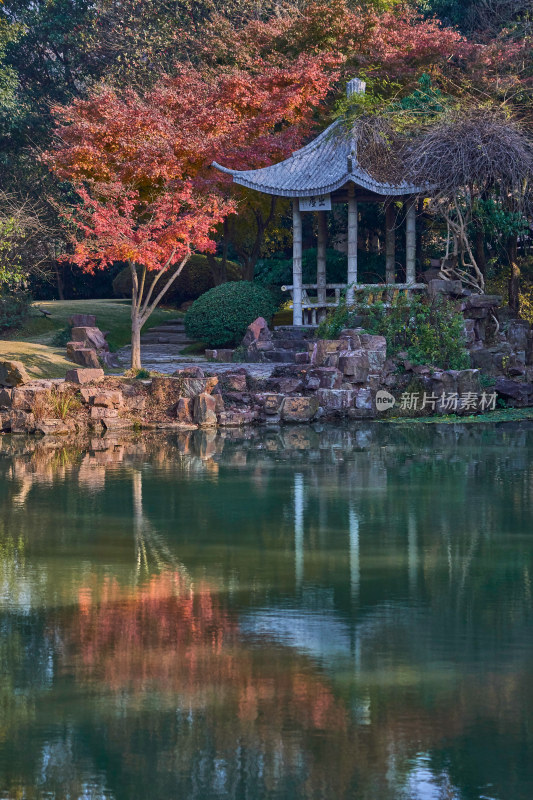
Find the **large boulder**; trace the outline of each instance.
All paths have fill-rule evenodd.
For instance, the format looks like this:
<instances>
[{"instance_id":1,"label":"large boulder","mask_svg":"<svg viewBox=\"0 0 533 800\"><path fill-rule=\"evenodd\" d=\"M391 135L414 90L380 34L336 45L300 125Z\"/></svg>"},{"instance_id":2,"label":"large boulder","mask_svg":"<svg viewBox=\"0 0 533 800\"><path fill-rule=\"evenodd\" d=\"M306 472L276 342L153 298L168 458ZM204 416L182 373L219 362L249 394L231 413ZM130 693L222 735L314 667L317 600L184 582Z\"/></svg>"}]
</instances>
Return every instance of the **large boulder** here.
<instances>
[{"instance_id":1,"label":"large boulder","mask_svg":"<svg viewBox=\"0 0 533 800\"><path fill-rule=\"evenodd\" d=\"M519 408L533 406L533 383L526 383L512 380L505 378L499 378L494 385L494 390L505 403L510 406Z\"/></svg>"},{"instance_id":2,"label":"large boulder","mask_svg":"<svg viewBox=\"0 0 533 800\"><path fill-rule=\"evenodd\" d=\"M82 326L78 327L74 327L71 332L72 341L77 342L81 342L86 347L98 350L108 350L109 348L104 335L100 329L96 327Z\"/></svg>"},{"instance_id":3,"label":"large boulder","mask_svg":"<svg viewBox=\"0 0 533 800\"><path fill-rule=\"evenodd\" d=\"M48 389L40 386L34 386L30 385L22 386L14 388L12 392L12 408L29 412L34 410L37 405L45 403L50 393Z\"/></svg>"},{"instance_id":4,"label":"large boulder","mask_svg":"<svg viewBox=\"0 0 533 800\"><path fill-rule=\"evenodd\" d=\"M280 411L281 419L287 422L309 422L316 414L319 407L319 401L317 395L307 397L285 397L281 405Z\"/></svg>"},{"instance_id":5,"label":"large boulder","mask_svg":"<svg viewBox=\"0 0 533 800\"><path fill-rule=\"evenodd\" d=\"M352 389L344 389L320 388L317 393L319 404L326 416L331 415L343 414L354 405L354 402L357 395L357 391Z\"/></svg>"},{"instance_id":6,"label":"large boulder","mask_svg":"<svg viewBox=\"0 0 533 800\"><path fill-rule=\"evenodd\" d=\"M368 351L363 349L342 352L339 358L339 368L347 379L352 383L366 383L370 370Z\"/></svg>"},{"instance_id":7,"label":"large boulder","mask_svg":"<svg viewBox=\"0 0 533 800\"><path fill-rule=\"evenodd\" d=\"M67 371L65 378L66 381L79 385L82 385L100 382L104 377L104 371L100 368L87 368L85 369L72 369Z\"/></svg>"},{"instance_id":8,"label":"large boulder","mask_svg":"<svg viewBox=\"0 0 533 800\"><path fill-rule=\"evenodd\" d=\"M10 360L0 360L0 386L5 387L14 387L22 385L29 382L30 378L22 362Z\"/></svg>"},{"instance_id":9,"label":"large boulder","mask_svg":"<svg viewBox=\"0 0 533 800\"><path fill-rule=\"evenodd\" d=\"M73 422L54 418L43 418L35 423L35 431L43 435L67 435L73 432L75 426Z\"/></svg>"},{"instance_id":10,"label":"large boulder","mask_svg":"<svg viewBox=\"0 0 533 800\"><path fill-rule=\"evenodd\" d=\"M67 345L67 358L80 366L92 369L100 369L101 367L96 351L94 349L86 348L79 342L69 342Z\"/></svg>"},{"instance_id":11,"label":"large boulder","mask_svg":"<svg viewBox=\"0 0 533 800\"><path fill-rule=\"evenodd\" d=\"M272 339L272 335L269 329L268 324L263 317L257 317L248 327L241 343L243 347L257 351L273 349Z\"/></svg>"},{"instance_id":12,"label":"large boulder","mask_svg":"<svg viewBox=\"0 0 533 800\"><path fill-rule=\"evenodd\" d=\"M211 395L206 393L202 393L194 398L193 409L193 421L201 427L207 427L216 426L217 422L216 407L216 399Z\"/></svg>"}]
</instances>

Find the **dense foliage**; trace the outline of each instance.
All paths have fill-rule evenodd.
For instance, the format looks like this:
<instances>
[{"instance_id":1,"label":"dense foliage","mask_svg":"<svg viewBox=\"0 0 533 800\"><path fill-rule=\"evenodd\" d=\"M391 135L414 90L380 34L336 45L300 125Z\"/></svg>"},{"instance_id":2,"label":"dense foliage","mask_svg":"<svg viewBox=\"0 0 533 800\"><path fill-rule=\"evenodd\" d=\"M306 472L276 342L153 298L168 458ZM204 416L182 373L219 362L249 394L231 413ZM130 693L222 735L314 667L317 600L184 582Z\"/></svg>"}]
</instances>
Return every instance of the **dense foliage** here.
<instances>
[{"instance_id":1,"label":"dense foliage","mask_svg":"<svg viewBox=\"0 0 533 800\"><path fill-rule=\"evenodd\" d=\"M211 347L227 347L239 344L245 334L247 326L257 318L263 316L269 323L275 311L275 304L271 294L267 289L251 282L241 281L223 284L210 290L197 299L186 313L185 320L186 333L192 339L204 342Z\"/></svg>"},{"instance_id":2,"label":"dense foliage","mask_svg":"<svg viewBox=\"0 0 533 800\"><path fill-rule=\"evenodd\" d=\"M390 303L379 302L367 303L363 302L351 308L343 301L338 307L331 310L316 332L319 338L336 338L343 328L361 324L367 332L385 337L387 341L387 351L390 356L396 356L402 351L413 364L426 364L445 369L464 369L469 367L470 361L466 346L463 317L452 302L444 298L438 297L432 300L420 295L410 298L400 295Z\"/></svg>"},{"instance_id":3,"label":"dense foliage","mask_svg":"<svg viewBox=\"0 0 533 800\"><path fill-rule=\"evenodd\" d=\"M370 114L386 105L411 113L424 127L424 111L441 112L471 103L502 106L510 117L516 112L527 125L532 119L531 3L518 0L420 0L406 3L393 0L265 0L172 0L5 0L0 5L0 187L22 204L42 199L44 226L26 249L22 263L34 285L43 286L43 274L35 278L31 267L38 259L59 295L79 295L74 268L56 260L59 253L69 252L69 227L59 227L58 210L81 200L71 187L81 178L66 171L50 173L38 154L53 143L53 106L79 103L61 118L71 126L85 103L103 131L104 114L98 97L110 102L111 115L124 132L131 130L133 147L144 117L157 132L150 144L158 164L165 147L154 114L175 130L183 129L205 165L215 131L218 144L210 155L232 168L259 167L282 158L325 125L342 107L345 80L357 75L367 80L367 93L359 109ZM254 279L259 259L277 256L286 260L290 249L290 205L234 186L214 171L204 174L206 193L216 188L234 200L236 213L228 214L208 234L220 259L217 280L226 280L226 261L238 259L244 279ZM482 270L492 251L480 216L471 225ZM179 120L163 113L172 91L183 87L189 106ZM503 260L511 261L516 236L493 235ZM421 231L424 246L442 251L446 231ZM231 120L227 114L232 74L240 76L241 84L233 84L233 108L238 118ZM142 172L142 189L150 192L161 177ZM286 90L292 79L294 94L289 97ZM229 134L238 126L240 139Z\"/></svg>"}]
</instances>

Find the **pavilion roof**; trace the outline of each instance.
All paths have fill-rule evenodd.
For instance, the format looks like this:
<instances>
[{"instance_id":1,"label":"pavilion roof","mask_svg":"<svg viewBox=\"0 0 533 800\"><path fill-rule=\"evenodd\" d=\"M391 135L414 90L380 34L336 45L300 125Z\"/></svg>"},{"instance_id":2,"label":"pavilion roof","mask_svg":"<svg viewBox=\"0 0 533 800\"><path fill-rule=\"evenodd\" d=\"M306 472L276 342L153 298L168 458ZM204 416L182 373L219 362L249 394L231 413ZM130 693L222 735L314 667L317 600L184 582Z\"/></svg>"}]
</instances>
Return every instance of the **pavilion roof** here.
<instances>
[{"instance_id":1,"label":"pavilion roof","mask_svg":"<svg viewBox=\"0 0 533 800\"><path fill-rule=\"evenodd\" d=\"M355 136L346 133L340 118L306 146L294 152L290 157L279 163L259 169L245 170L232 170L213 161L213 166L219 170L232 176L235 183L267 194L286 197L305 197L327 194L335 191L350 182L363 189L386 197L416 194L426 191L428 187L418 186L407 181L397 182L385 182L374 179L368 172L361 167L357 159L357 142Z\"/></svg>"}]
</instances>

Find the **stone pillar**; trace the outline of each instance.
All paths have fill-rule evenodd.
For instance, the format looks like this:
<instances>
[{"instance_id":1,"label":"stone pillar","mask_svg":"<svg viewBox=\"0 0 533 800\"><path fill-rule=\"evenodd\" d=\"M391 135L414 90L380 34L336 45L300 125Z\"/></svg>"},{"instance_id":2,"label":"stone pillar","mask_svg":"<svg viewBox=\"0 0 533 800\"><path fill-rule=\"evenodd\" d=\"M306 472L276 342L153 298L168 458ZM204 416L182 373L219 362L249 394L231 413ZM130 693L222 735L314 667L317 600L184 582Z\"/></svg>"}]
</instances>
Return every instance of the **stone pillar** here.
<instances>
[{"instance_id":1,"label":"stone pillar","mask_svg":"<svg viewBox=\"0 0 533 800\"><path fill-rule=\"evenodd\" d=\"M395 284L395 233L396 215L394 206L391 202L386 205L386 284Z\"/></svg>"},{"instance_id":2,"label":"stone pillar","mask_svg":"<svg viewBox=\"0 0 533 800\"><path fill-rule=\"evenodd\" d=\"M302 217L299 208L299 199L294 197L293 202L293 326L302 326L303 322L302 311Z\"/></svg>"},{"instance_id":3,"label":"stone pillar","mask_svg":"<svg viewBox=\"0 0 533 800\"><path fill-rule=\"evenodd\" d=\"M317 293L318 303L322 304L326 302L326 258L327 236L327 220L326 211L317 211L318 234L317 241Z\"/></svg>"},{"instance_id":4,"label":"stone pillar","mask_svg":"<svg viewBox=\"0 0 533 800\"><path fill-rule=\"evenodd\" d=\"M416 210L414 201L409 201L406 205L406 282L410 284L416 282Z\"/></svg>"},{"instance_id":5,"label":"stone pillar","mask_svg":"<svg viewBox=\"0 0 533 800\"><path fill-rule=\"evenodd\" d=\"M357 202L354 195L355 193L353 183L349 188L348 211L348 252L347 256L348 260L347 275L348 290L347 291L347 303L350 304L354 302L354 286L357 282L357 245L358 223L358 215Z\"/></svg>"}]
</instances>

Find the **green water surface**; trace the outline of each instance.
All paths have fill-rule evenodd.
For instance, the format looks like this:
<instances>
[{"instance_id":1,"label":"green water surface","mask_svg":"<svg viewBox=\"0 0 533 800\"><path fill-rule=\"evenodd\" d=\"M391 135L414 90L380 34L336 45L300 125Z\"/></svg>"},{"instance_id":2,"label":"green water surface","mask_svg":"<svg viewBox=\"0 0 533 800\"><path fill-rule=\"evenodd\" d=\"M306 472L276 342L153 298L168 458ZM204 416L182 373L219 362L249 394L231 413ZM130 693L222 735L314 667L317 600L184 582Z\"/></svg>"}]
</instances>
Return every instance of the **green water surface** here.
<instances>
[{"instance_id":1,"label":"green water surface","mask_svg":"<svg viewBox=\"0 0 533 800\"><path fill-rule=\"evenodd\" d=\"M0 798L155 800L236 798L398 800L531 800L533 796L533 422L492 425L418 425L354 424L350 426L144 437L123 441L107 439L59 444L13 437L0 438Z\"/></svg>"}]
</instances>

